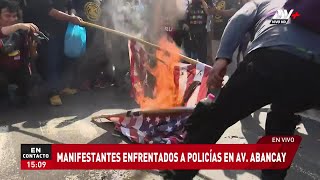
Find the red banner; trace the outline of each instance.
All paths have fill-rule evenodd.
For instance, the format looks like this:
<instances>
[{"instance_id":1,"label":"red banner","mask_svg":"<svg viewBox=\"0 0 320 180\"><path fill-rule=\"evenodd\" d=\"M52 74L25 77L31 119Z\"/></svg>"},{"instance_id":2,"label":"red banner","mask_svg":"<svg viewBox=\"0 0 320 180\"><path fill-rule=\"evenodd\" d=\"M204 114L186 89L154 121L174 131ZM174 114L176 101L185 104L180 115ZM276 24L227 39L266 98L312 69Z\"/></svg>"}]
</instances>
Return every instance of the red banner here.
<instances>
[{"instance_id":1,"label":"red banner","mask_svg":"<svg viewBox=\"0 0 320 180\"><path fill-rule=\"evenodd\" d=\"M71 169L239 169L283 169L290 166L301 141L301 136L284 136L282 137L264 137L259 140L257 144L219 144L197 145L189 145L181 144L175 145L155 144L151 145L131 144L112 144L108 145L100 144L95 145L89 144L55 144L37 145L25 144L21 146L21 169L26 170Z\"/></svg>"}]
</instances>

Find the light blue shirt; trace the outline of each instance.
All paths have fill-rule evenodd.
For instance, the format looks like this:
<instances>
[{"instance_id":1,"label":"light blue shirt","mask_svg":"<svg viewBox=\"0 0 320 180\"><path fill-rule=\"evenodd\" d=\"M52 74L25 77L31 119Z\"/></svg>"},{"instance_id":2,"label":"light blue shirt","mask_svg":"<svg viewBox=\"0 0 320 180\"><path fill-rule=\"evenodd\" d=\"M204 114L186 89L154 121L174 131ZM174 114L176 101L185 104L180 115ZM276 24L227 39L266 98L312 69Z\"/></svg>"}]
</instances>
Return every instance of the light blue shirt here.
<instances>
[{"instance_id":1,"label":"light blue shirt","mask_svg":"<svg viewBox=\"0 0 320 180\"><path fill-rule=\"evenodd\" d=\"M225 58L231 60L234 52L247 32L253 32L254 36L252 43L248 47L246 54L247 54L259 48L275 46L289 46L306 50L311 51L315 54L320 54L320 35L297 25L289 23L280 25L270 23L272 17L266 18L268 13L276 11L282 8L286 0L254 0L245 4L230 20L224 31L219 49L217 53L217 58Z\"/></svg>"}]
</instances>

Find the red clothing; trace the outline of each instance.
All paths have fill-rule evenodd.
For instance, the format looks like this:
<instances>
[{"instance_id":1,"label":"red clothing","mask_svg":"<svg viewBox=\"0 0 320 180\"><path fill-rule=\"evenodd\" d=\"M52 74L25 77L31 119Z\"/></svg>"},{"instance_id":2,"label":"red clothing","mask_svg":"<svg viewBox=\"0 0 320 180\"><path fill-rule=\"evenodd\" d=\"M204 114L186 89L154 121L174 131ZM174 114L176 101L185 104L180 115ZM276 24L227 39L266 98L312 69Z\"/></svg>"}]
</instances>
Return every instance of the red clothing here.
<instances>
[{"instance_id":1,"label":"red clothing","mask_svg":"<svg viewBox=\"0 0 320 180\"><path fill-rule=\"evenodd\" d=\"M17 52L13 55L9 56L8 54L4 54L0 53L0 70L3 71L13 71L18 69L23 65L26 58L27 42L26 36L22 35L21 37L22 37L19 44L20 47L18 47L19 51L15 51ZM4 35L1 30L2 27L0 27L0 39L1 39L9 36ZM1 46L0 48L2 48Z\"/></svg>"}]
</instances>

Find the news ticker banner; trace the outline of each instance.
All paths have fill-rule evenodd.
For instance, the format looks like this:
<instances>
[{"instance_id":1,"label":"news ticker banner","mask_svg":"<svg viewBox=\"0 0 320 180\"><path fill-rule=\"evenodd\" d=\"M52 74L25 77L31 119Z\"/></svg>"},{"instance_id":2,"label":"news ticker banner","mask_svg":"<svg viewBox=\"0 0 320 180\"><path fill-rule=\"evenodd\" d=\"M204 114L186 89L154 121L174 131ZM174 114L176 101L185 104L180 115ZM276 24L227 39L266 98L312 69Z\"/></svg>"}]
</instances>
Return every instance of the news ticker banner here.
<instances>
[{"instance_id":1,"label":"news ticker banner","mask_svg":"<svg viewBox=\"0 0 320 180\"><path fill-rule=\"evenodd\" d=\"M221 144L193 145L179 144L175 145L161 144L144 145L142 144L21 144L21 170L47 170L70 169L160 169L238 169L281 169L288 168L291 164L298 148L301 142L301 136L282 136L278 137L266 136L258 140L257 144Z\"/></svg>"}]
</instances>

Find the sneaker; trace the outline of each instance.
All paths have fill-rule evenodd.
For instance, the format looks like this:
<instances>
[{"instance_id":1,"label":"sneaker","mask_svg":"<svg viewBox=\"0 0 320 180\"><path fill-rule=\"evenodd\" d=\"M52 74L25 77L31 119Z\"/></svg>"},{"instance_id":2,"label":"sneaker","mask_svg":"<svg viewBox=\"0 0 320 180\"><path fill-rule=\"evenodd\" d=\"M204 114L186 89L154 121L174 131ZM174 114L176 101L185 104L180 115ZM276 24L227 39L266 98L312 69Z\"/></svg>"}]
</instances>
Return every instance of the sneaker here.
<instances>
[{"instance_id":1,"label":"sneaker","mask_svg":"<svg viewBox=\"0 0 320 180\"><path fill-rule=\"evenodd\" d=\"M73 95L79 92L77 91L79 90L75 89L69 88L65 88L59 93L62 95Z\"/></svg>"},{"instance_id":2,"label":"sneaker","mask_svg":"<svg viewBox=\"0 0 320 180\"><path fill-rule=\"evenodd\" d=\"M49 100L51 105L54 106L58 106L62 105L62 101L59 95L55 95L49 98Z\"/></svg>"}]
</instances>

